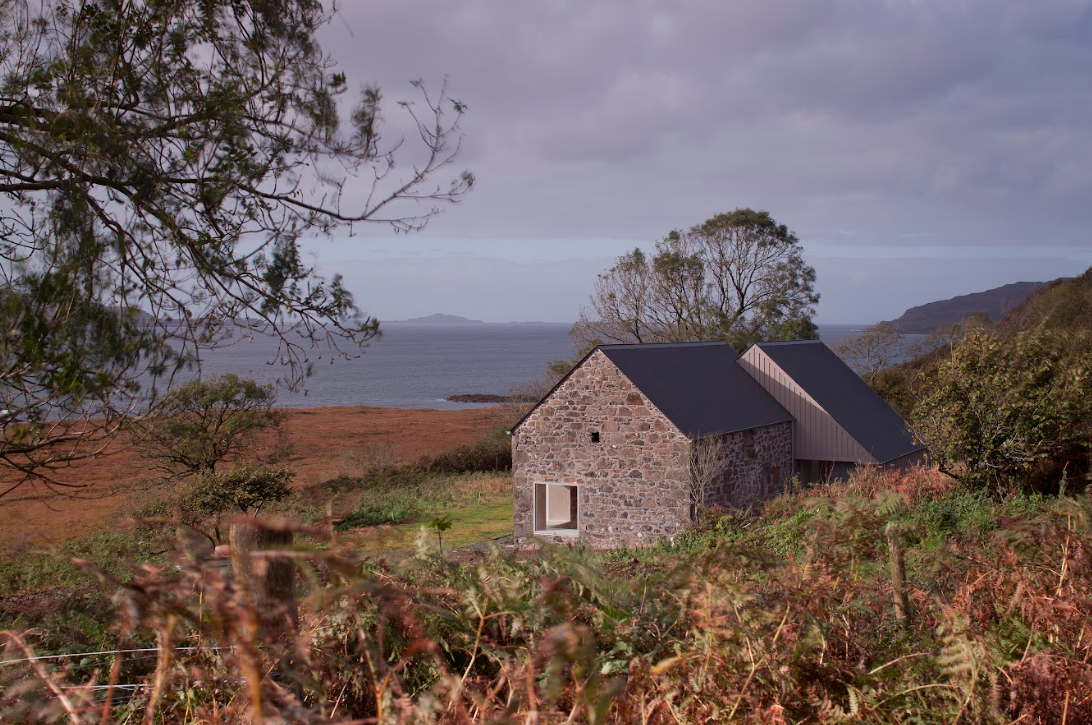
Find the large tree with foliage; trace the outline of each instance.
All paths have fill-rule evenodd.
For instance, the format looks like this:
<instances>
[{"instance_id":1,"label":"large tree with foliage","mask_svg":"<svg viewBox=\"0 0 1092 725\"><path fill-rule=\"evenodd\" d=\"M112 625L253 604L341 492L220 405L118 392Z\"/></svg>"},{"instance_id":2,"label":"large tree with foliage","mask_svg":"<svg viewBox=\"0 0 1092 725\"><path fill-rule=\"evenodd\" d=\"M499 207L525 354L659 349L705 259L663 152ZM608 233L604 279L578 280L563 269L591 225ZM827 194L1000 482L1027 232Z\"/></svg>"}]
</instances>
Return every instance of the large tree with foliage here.
<instances>
[{"instance_id":1,"label":"large tree with foliage","mask_svg":"<svg viewBox=\"0 0 1092 725\"><path fill-rule=\"evenodd\" d=\"M637 249L620 257L612 268L598 277L588 308L583 309L571 336L581 351L599 343L629 343L670 342L721 339L741 348L759 340L806 339L817 337L812 318L819 295L814 291L815 271L805 263L798 238L784 225L778 224L767 212L740 209L713 217L685 231L673 231L657 243L652 257Z\"/></svg>"},{"instance_id":2,"label":"large tree with foliage","mask_svg":"<svg viewBox=\"0 0 1092 725\"><path fill-rule=\"evenodd\" d=\"M294 364L290 378L298 382L311 347L329 355L351 353L377 332L377 322L359 313L339 277L323 279L304 263L298 244L303 237L352 230L355 223L382 223L401 231L420 229L441 204L458 201L474 182L470 173L448 173L458 149L464 105L415 82L420 102L400 104L416 127L418 144L382 138L382 98L378 89L366 87L353 108L342 100L350 85L314 39L333 12L317 0L0 0L0 358L0 457L8 482L0 495L30 477L63 484L51 471L75 459L98 454L127 415L154 402L176 371L197 361L202 348L220 343L239 325L279 336L282 359Z\"/></svg>"},{"instance_id":3,"label":"large tree with foliage","mask_svg":"<svg viewBox=\"0 0 1092 725\"><path fill-rule=\"evenodd\" d=\"M1040 468L1055 474L1068 462L1083 467L1092 441L1092 354L1069 351L1063 334L1034 330L1023 331L1007 338L979 329L968 333L919 387L922 395L912 410L912 428L944 472L1002 494L1023 483Z\"/></svg>"}]
</instances>

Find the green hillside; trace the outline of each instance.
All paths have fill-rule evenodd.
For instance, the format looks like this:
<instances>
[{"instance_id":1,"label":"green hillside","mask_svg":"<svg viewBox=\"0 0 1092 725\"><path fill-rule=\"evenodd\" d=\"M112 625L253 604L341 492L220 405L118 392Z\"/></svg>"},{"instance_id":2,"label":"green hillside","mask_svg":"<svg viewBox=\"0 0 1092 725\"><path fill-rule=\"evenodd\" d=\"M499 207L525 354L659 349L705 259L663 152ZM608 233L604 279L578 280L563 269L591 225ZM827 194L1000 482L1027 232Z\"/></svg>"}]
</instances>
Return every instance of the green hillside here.
<instances>
[{"instance_id":1,"label":"green hillside","mask_svg":"<svg viewBox=\"0 0 1092 725\"><path fill-rule=\"evenodd\" d=\"M1074 333L1092 333L1092 267L1077 278L1066 280L1058 280L1038 289L1021 304L1008 313L996 326L998 332L1008 335L1020 330L1039 329L1048 329Z\"/></svg>"},{"instance_id":2,"label":"green hillside","mask_svg":"<svg viewBox=\"0 0 1092 725\"><path fill-rule=\"evenodd\" d=\"M992 321L1000 320L1026 300L1037 290L1045 286L1063 281L1059 280L1053 283L1041 282L1019 282L988 290L959 296L929 303L909 309L891 323L901 332L911 334L927 334L944 327L958 323L974 315L984 315Z\"/></svg>"}]
</instances>

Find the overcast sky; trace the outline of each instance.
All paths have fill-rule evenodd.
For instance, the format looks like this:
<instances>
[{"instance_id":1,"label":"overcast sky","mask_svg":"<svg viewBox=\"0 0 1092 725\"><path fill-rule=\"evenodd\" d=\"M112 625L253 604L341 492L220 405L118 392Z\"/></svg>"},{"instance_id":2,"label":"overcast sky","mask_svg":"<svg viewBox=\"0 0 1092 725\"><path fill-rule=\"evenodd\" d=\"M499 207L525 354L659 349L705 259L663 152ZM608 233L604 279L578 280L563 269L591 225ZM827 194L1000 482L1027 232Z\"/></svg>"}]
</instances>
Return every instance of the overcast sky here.
<instances>
[{"instance_id":1,"label":"overcast sky","mask_svg":"<svg viewBox=\"0 0 1092 725\"><path fill-rule=\"evenodd\" d=\"M1092 0L536 0L347 0L321 39L355 87L377 82L384 90L388 140L399 134L397 100L415 98L407 80L420 77L436 91L447 75L450 94L468 104L460 166L476 173L479 185L463 202L435 218L424 233L398 237L378 228L352 238L313 243L320 270L343 272L362 309L385 320L445 312L490 321L573 321L587 300L595 276L626 251L739 206L766 210L796 233L818 275L820 323L867 322L895 317L909 306L1021 280L1043 280L1079 274L1092 263Z\"/></svg>"}]
</instances>

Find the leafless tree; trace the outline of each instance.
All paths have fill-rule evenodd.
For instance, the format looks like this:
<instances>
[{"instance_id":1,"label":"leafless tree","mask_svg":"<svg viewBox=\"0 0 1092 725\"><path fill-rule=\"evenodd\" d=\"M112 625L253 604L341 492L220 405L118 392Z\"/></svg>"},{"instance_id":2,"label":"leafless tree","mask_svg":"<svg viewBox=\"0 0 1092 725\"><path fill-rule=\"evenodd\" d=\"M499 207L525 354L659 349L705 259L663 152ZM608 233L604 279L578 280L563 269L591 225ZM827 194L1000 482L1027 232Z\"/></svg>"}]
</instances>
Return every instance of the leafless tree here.
<instances>
[{"instance_id":1,"label":"leafless tree","mask_svg":"<svg viewBox=\"0 0 1092 725\"><path fill-rule=\"evenodd\" d=\"M688 466L692 519L706 506L709 488L723 476L728 467L728 460L724 453L724 441L722 436L714 435L692 441L690 445Z\"/></svg>"},{"instance_id":2,"label":"leafless tree","mask_svg":"<svg viewBox=\"0 0 1092 725\"><path fill-rule=\"evenodd\" d=\"M855 337L842 339L833 345L833 351L850 367L868 383L872 385L880 373L906 356L909 351L908 345L896 327L888 322L881 322L867 328Z\"/></svg>"}]
</instances>

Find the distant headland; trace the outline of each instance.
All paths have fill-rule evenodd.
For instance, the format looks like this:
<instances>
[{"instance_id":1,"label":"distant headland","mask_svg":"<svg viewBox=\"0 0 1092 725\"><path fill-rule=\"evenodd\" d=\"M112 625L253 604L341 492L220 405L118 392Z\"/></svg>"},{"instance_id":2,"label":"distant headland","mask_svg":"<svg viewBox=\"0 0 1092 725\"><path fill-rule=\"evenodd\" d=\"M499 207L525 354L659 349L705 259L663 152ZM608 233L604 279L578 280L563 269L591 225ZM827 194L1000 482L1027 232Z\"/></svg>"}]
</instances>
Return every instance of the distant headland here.
<instances>
[{"instance_id":1,"label":"distant headland","mask_svg":"<svg viewBox=\"0 0 1092 725\"><path fill-rule=\"evenodd\" d=\"M937 301L911 308L890 323L902 333L925 334L946 326L958 323L975 314L984 314L992 321L1001 320L1009 311L1021 305L1033 292L1051 283L1045 282L1017 282L981 292L962 295L950 299Z\"/></svg>"}]
</instances>

